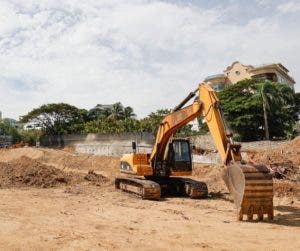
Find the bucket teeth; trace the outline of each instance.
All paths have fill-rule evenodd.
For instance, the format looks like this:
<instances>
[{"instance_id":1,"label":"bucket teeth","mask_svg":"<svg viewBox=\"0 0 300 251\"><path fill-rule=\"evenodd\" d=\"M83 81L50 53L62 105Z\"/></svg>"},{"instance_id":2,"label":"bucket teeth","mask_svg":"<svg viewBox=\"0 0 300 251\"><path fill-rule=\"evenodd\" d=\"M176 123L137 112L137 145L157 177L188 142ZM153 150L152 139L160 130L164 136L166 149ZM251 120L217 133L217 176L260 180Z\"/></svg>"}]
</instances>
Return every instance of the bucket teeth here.
<instances>
[{"instance_id":1,"label":"bucket teeth","mask_svg":"<svg viewBox=\"0 0 300 251\"><path fill-rule=\"evenodd\" d=\"M273 185L272 176L268 171L267 167L260 165L241 165L236 163L227 167L227 170L225 171L224 178L226 184L231 194L238 209L238 220L243 220L243 215L246 215L248 220L252 220L256 214L256 219L260 221L264 219L264 215L266 214L269 220L273 220Z\"/></svg>"}]
</instances>

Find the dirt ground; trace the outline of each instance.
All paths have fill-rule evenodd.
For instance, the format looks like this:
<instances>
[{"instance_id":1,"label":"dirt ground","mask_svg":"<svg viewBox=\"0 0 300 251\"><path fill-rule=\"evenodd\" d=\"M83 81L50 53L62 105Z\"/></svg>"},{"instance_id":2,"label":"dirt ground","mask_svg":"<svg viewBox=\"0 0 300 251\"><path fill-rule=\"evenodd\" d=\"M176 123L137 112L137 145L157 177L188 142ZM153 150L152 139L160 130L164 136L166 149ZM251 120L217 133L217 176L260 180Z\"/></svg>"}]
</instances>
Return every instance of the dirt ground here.
<instances>
[{"instance_id":1,"label":"dirt ground","mask_svg":"<svg viewBox=\"0 0 300 251\"><path fill-rule=\"evenodd\" d=\"M141 200L131 195L124 194L114 189L113 180L118 173L118 158L108 157L99 157L75 154L70 151L30 148L19 148L15 149L0 150L0 228L0 250L202 250L300 250L300 198L297 190L291 190L287 193L281 193L274 198L275 212L275 220L271 222L236 222L236 212L234 206L220 177L221 167L204 166L200 165L195 166L194 178L207 182L209 187L210 195L208 199L200 200L193 200L186 198L164 198L159 201L153 201ZM282 181L275 181L281 187ZM300 183L295 183L296 189Z\"/></svg>"}]
</instances>

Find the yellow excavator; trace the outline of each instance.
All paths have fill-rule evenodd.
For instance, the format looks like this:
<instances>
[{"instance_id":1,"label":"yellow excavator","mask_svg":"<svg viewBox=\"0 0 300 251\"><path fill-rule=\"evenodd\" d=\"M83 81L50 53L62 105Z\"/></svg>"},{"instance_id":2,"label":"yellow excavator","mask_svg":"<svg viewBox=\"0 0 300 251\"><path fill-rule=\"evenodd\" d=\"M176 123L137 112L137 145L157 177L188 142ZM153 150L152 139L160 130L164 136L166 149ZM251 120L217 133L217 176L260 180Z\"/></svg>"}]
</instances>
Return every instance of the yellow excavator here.
<instances>
[{"instance_id":1,"label":"yellow excavator","mask_svg":"<svg viewBox=\"0 0 300 251\"><path fill-rule=\"evenodd\" d=\"M165 194L183 195L192 198L205 198L208 194L207 184L185 177L192 175L192 162L190 142L186 139L179 139L173 137L176 131L200 115L204 117L209 129L219 154L225 167L223 178L237 208L237 212L238 220L243 220L243 216L246 215L248 220L252 220L254 215L256 215L257 220L263 220L265 214L271 221L273 218L273 183L272 176L266 166L243 162L240 150L241 146L232 140L232 134L226 130L225 121L222 114L220 103L214 90L207 83L202 83L195 91L191 93L163 119L159 126L154 146L152 150L151 154L139 153L136 152L136 145L133 141L133 153L123 155L121 158L120 169L121 175L115 179L115 187L126 192L135 194L144 199L158 199ZM198 92L199 98L194 100L191 105L185 106L189 100L195 97Z\"/></svg>"}]
</instances>

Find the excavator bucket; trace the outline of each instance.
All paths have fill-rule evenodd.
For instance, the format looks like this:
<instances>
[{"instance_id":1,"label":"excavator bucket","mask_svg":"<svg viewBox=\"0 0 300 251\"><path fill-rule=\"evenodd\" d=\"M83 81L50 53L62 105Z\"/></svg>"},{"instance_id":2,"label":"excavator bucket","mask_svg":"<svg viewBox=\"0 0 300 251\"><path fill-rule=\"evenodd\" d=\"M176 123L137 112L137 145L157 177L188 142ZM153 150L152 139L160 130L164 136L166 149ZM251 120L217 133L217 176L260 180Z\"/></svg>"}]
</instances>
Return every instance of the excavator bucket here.
<instances>
[{"instance_id":1,"label":"excavator bucket","mask_svg":"<svg viewBox=\"0 0 300 251\"><path fill-rule=\"evenodd\" d=\"M265 214L267 215L269 220L273 220L273 183L272 176L266 166L260 165L233 163L234 164L229 165L224 172L223 178L238 210L238 220L243 220L243 215L247 215L247 220L252 220L254 215L257 215L257 220L263 220Z\"/></svg>"}]
</instances>

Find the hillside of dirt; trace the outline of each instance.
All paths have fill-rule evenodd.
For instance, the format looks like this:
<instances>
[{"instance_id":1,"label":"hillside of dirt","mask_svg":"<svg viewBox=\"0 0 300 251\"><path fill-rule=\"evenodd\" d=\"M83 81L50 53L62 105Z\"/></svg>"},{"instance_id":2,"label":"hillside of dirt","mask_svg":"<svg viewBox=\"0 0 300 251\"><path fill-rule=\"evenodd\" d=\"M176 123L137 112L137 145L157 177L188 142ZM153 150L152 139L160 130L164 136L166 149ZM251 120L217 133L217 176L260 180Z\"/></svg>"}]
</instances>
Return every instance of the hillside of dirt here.
<instances>
[{"instance_id":1,"label":"hillside of dirt","mask_svg":"<svg viewBox=\"0 0 300 251\"><path fill-rule=\"evenodd\" d=\"M269 166L269 167L275 174L275 178L281 178L288 179L294 181L300 181L300 136L293 140L289 143L276 149L272 150L268 150L256 152L251 152L248 154L250 159L256 162L263 163Z\"/></svg>"}]
</instances>

